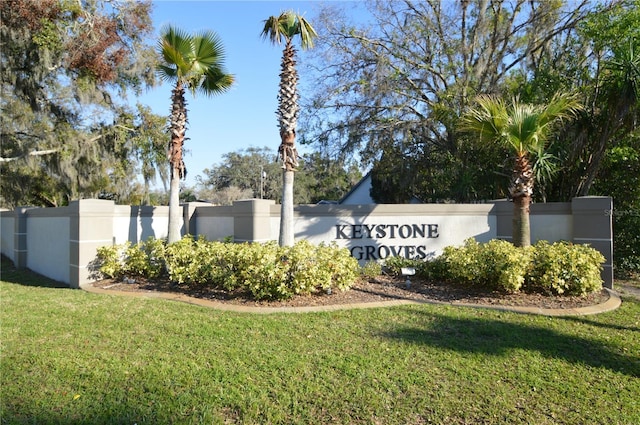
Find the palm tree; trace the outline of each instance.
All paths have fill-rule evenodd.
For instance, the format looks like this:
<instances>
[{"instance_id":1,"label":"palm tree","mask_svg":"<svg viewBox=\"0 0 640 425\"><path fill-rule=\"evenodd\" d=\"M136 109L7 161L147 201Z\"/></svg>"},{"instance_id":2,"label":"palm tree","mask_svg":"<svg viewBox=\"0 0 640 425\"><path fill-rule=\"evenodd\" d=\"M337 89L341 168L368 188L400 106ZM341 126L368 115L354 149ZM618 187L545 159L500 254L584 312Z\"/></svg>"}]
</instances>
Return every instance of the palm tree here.
<instances>
[{"instance_id":1,"label":"palm tree","mask_svg":"<svg viewBox=\"0 0 640 425\"><path fill-rule=\"evenodd\" d=\"M171 97L172 103L170 119L170 140L168 154L171 172L170 177L170 186L168 244L180 240L179 180L186 177L186 169L183 158L183 149L187 122L187 111L185 97L185 89L189 89L194 97L199 92L208 96L222 93L228 90L234 82L233 76L224 72L224 54L221 42L217 35L211 31L206 31L193 35L188 34L171 26L166 26L161 32L158 48L162 61L157 68L159 76L164 80L175 84Z\"/></svg>"},{"instance_id":2,"label":"palm tree","mask_svg":"<svg viewBox=\"0 0 640 425\"><path fill-rule=\"evenodd\" d=\"M263 38L267 38L274 44L279 44L285 39L285 46L282 57L278 100L279 104L277 112L281 141L278 151L282 163L283 173L283 191L281 207L281 217L279 239L280 246L290 246L294 243L293 220L293 193L294 173L298 165L298 156L295 144L297 121L299 111L297 85L298 75L295 66L295 49L292 42L294 36L299 35L302 49L313 47L313 40L317 35L311 24L301 16L291 11L286 11L277 16L272 16L267 19L261 34Z\"/></svg>"},{"instance_id":3,"label":"palm tree","mask_svg":"<svg viewBox=\"0 0 640 425\"><path fill-rule=\"evenodd\" d=\"M555 123L571 116L582 108L575 97L564 93L559 93L554 96L547 105L522 104L516 97L509 106L502 99L486 95L479 96L476 100L477 106L466 113L461 119L461 129L477 134L482 142L501 143L511 149L515 155L515 160L509 194L514 203L513 234L513 243L517 246L525 247L530 245L529 207L533 193L535 178L534 168L532 162L535 156L544 156L546 147Z\"/></svg>"}]
</instances>

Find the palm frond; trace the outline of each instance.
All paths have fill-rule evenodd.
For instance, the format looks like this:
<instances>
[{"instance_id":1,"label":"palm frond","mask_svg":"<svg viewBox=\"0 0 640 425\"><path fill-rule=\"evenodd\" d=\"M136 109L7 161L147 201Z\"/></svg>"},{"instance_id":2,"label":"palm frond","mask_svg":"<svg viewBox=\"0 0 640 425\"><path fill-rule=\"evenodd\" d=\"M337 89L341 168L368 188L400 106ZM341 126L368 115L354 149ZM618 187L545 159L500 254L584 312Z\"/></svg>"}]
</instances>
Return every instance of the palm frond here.
<instances>
[{"instance_id":1,"label":"palm frond","mask_svg":"<svg viewBox=\"0 0 640 425\"><path fill-rule=\"evenodd\" d=\"M164 61L165 65L168 64L175 66L178 75L182 74L185 70L189 68L189 63L188 58L192 48L192 37L181 30L169 25L162 28L158 48Z\"/></svg>"},{"instance_id":2,"label":"palm frond","mask_svg":"<svg viewBox=\"0 0 640 425\"><path fill-rule=\"evenodd\" d=\"M219 69L209 69L205 76L201 81L199 91L209 96L220 94L228 91L232 86L235 81L234 76L226 73Z\"/></svg>"},{"instance_id":3,"label":"palm frond","mask_svg":"<svg viewBox=\"0 0 640 425\"><path fill-rule=\"evenodd\" d=\"M282 15L278 17L272 16L263 22L265 22L264 27L261 33L261 37L265 39L269 39L273 44L281 44L284 35L280 25L279 19Z\"/></svg>"},{"instance_id":4,"label":"palm frond","mask_svg":"<svg viewBox=\"0 0 640 425\"><path fill-rule=\"evenodd\" d=\"M462 131L476 133L482 142L491 142L503 138L503 130L506 126L508 118L506 106L502 100L498 98L486 95L481 95L476 98L477 107L468 111L462 118L460 127Z\"/></svg>"},{"instance_id":5,"label":"palm frond","mask_svg":"<svg viewBox=\"0 0 640 425\"><path fill-rule=\"evenodd\" d=\"M159 64L156 68L161 79L166 82L171 82L176 80L177 78L177 69L174 67L163 64Z\"/></svg>"},{"instance_id":6,"label":"palm frond","mask_svg":"<svg viewBox=\"0 0 640 425\"><path fill-rule=\"evenodd\" d=\"M304 17L298 16L298 22L299 32L301 40L301 45L302 49L312 48L314 44L314 39L318 36L315 30L312 26Z\"/></svg>"},{"instance_id":7,"label":"palm frond","mask_svg":"<svg viewBox=\"0 0 640 425\"><path fill-rule=\"evenodd\" d=\"M583 107L576 94L570 94L563 92L557 92L542 111L541 114L541 122L545 124L545 125L552 122L559 121L574 117L577 113L583 109Z\"/></svg>"},{"instance_id":8,"label":"palm frond","mask_svg":"<svg viewBox=\"0 0 640 425\"><path fill-rule=\"evenodd\" d=\"M208 68L214 66L218 66L225 58L225 54L222 42L218 35L210 30L196 35L193 39L193 63L203 71Z\"/></svg>"},{"instance_id":9,"label":"palm frond","mask_svg":"<svg viewBox=\"0 0 640 425\"><path fill-rule=\"evenodd\" d=\"M313 47L313 40L317 37L317 33L310 23L303 17L291 11L286 11L277 16L272 16L265 20L263 29L261 33L261 38L268 39L274 44L281 44L284 37L285 41L291 41L295 35L299 35L301 40L301 47L305 49Z\"/></svg>"}]
</instances>

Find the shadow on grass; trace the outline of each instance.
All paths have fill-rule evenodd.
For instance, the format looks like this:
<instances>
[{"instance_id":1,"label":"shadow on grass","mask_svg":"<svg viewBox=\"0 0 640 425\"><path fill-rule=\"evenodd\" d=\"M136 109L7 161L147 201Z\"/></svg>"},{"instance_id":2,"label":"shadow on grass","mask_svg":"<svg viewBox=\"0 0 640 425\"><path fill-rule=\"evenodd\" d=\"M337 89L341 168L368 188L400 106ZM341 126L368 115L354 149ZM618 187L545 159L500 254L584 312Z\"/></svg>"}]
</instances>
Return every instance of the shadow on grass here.
<instances>
[{"instance_id":1,"label":"shadow on grass","mask_svg":"<svg viewBox=\"0 0 640 425\"><path fill-rule=\"evenodd\" d=\"M636 332L640 333L640 328L636 326L625 325L606 323L599 322L593 319L588 316L568 316L563 318L563 320L575 322L591 326L619 331L627 331ZM640 305L640 299L634 297L630 297L622 296L623 303L630 303Z\"/></svg>"},{"instance_id":2,"label":"shadow on grass","mask_svg":"<svg viewBox=\"0 0 640 425\"><path fill-rule=\"evenodd\" d=\"M69 286L61 282L56 281L26 269L20 270L17 269L11 260L4 256L1 257L0 280L5 282L28 286L55 288L69 288Z\"/></svg>"},{"instance_id":3,"label":"shadow on grass","mask_svg":"<svg viewBox=\"0 0 640 425\"><path fill-rule=\"evenodd\" d=\"M513 349L521 349L538 352L549 359L562 359L569 362L607 369L634 377L640 377L640 359L634 356L621 354L616 347L608 346L599 340L561 333L552 329L533 326L522 323L513 323L485 318L454 318L447 316L429 314L427 320L417 319L425 323L425 327L415 327L400 329L395 332L382 335L384 337L453 351L500 356Z\"/></svg>"}]
</instances>

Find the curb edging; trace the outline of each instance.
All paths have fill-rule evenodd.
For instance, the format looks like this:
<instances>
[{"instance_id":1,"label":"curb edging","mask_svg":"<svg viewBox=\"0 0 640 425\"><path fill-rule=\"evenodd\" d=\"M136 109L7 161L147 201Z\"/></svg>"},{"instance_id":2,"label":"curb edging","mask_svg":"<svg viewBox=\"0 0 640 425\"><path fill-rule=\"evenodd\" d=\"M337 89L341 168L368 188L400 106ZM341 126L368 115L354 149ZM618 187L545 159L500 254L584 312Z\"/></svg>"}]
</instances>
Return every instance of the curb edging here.
<instances>
[{"instance_id":1,"label":"curb edging","mask_svg":"<svg viewBox=\"0 0 640 425\"><path fill-rule=\"evenodd\" d=\"M576 308L560 309L546 309L538 307L512 306L477 304L434 301L402 300L377 301L364 303L342 304L319 306L295 307L266 307L237 305L192 297L180 294L151 291L139 292L123 291L99 288L89 283L80 285L80 289L90 293L99 294L106 294L141 298L162 299L181 302L223 311L227 311L258 314L293 313L301 313L322 312L353 309L377 308L408 305L432 304L459 307L491 309L526 314L532 314L550 316L571 316L599 314L617 309L621 304L621 297L615 292L604 287L609 294L609 300L596 305Z\"/></svg>"}]
</instances>

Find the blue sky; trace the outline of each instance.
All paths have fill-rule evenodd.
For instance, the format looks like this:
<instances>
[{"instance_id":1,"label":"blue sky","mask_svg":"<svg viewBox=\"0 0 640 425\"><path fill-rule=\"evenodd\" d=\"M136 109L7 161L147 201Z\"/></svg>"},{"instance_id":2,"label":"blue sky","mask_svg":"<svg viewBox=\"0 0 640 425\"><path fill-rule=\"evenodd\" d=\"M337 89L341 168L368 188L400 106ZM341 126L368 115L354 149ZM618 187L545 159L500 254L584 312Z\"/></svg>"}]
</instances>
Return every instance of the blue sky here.
<instances>
[{"instance_id":1,"label":"blue sky","mask_svg":"<svg viewBox=\"0 0 640 425\"><path fill-rule=\"evenodd\" d=\"M198 1L165 0L154 0L152 15L157 36L163 25L170 24L189 32L194 32L205 29L215 31L220 37L225 48L227 72L235 75L236 83L228 93L212 97L200 96L193 97L187 92L188 124L185 160L188 172L186 185L195 186L196 175L203 175L203 170L221 162L223 154L238 151L251 146L260 147L268 146L275 151L279 143L276 109L282 47L274 46L260 37L264 20L285 10L294 10L309 19L313 18L322 3L317 1L234 1L202 0ZM152 108L153 112L160 115L169 115L171 85L163 84L144 94L137 101ZM299 58L304 59L304 52L299 52Z\"/></svg>"}]
</instances>

